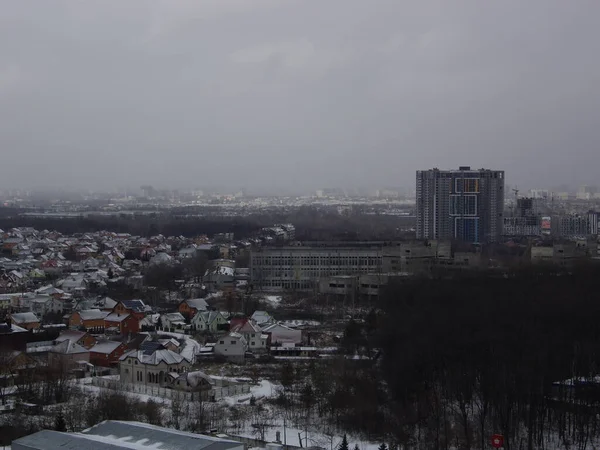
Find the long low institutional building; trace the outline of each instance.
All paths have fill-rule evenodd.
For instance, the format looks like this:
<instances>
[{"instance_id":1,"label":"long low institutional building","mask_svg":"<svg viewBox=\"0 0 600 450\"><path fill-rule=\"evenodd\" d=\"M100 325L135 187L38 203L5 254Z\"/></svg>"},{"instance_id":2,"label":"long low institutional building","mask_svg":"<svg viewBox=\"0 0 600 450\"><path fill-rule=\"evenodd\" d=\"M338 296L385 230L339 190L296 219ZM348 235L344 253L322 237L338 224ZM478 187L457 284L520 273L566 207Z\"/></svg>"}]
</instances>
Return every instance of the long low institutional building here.
<instances>
[{"instance_id":1,"label":"long low institutional building","mask_svg":"<svg viewBox=\"0 0 600 450\"><path fill-rule=\"evenodd\" d=\"M476 253L462 254L459 259L452 251L450 242L426 241L396 242L368 241L364 242L305 242L300 245L281 247L264 247L252 251L250 261L250 270L251 282L256 289L266 291L294 290L299 291L318 291L336 284L334 278L340 280L346 276L358 277L352 283L367 290L364 294L373 295L382 283L386 283L392 275L416 274L429 271L433 265L474 265L478 263ZM337 284L349 284L343 282L338 280Z\"/></svg>"}]
</instances>

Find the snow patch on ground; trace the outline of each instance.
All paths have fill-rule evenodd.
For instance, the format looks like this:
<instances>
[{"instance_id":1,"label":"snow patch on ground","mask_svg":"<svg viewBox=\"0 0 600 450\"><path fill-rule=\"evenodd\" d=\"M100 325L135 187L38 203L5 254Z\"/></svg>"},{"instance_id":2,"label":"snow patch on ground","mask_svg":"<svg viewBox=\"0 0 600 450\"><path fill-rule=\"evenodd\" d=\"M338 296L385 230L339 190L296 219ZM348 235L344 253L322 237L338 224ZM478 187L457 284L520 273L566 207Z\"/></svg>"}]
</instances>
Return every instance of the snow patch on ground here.
<instances>
[{"instance_id":1,"label":"snow patch on ground","mask_svg":"<svg viewBox=\"0 0 600 450\"><path fill-rule=\"evenodd\" d=\"M321 323L317 321L309 320L288 320L281 323L284 325L292 328L303 327L315 327L321 325Z\"/></svg>"},{"instance_id":2,"label":"snow patch on ground","mask_svg":"<svg viewBox=\"0 0 600 450\"><path fill-rule=\"evenodd\" d=\"M237 404L249 404L251 398L253 397L257 400L265 398L275 397L279 390L280 386L273 383L267 380L261 380L259 384L250 387L250 393L224 397L221 400L229 406L233 406Z\"/></svg>"},{"instance_id":3,"label":"snow patch on ground","mask_svg":"<svg viewBox=\"0 0 600 450\"><path fill-rule=\"evenodd\" d=\"M268 303L273 307L277 307L280 305L282 300L282 296L278 295L268 295L264 296L263 300Z\"/></svg>"}]
</instances>

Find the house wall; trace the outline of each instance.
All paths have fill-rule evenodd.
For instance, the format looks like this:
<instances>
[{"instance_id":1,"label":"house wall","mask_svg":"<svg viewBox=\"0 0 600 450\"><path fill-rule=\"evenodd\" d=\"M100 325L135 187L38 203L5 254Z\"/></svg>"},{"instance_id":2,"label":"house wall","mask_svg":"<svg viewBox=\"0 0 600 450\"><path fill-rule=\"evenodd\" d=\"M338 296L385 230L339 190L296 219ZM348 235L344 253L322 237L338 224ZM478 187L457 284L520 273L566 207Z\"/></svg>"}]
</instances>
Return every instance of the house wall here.
<instances>
[{"instance_id":1,"label":"house wall","mask_svg":"<svg viewBox=\"0 0 600 450\"><path fill-rule=\"evenodd\" d=\"M103 353L98 353L93 351L93 347L90 351L90 357L89 362L95 365L105 367L111 367L115 365L119 362L119 358L122 356L126 349L126 345L119 345L113 352L109 354Z\"/></svg>"},{"instance_id":2,"label":"house wall","mask_svg":"<svg viewBox=\"0 0 600 450\"><path fill-rule=\"evenodd\" d=\"M249 351L257 352L266 351L267 349L266 343L267 339L262 339L261 337L262 333L248 332L249 333L243 332L241 333L247 341Z\"/></svg>"},{"instance_id":3,"label":"house wall","mask_svg":"<svg viewBox=\"0 0 600 450\"><path fill-rule=\"evenodd\" d=\"M215 344L214 349L214 354L224 356L227 358L236 361L243 361L245 354L247 350L247 346L239 339L231 338L230 336L226 336L219 339Z\"/></svg>"},{"instance_id":4,"label":"house wall","mask_svg":"<svg viewBox=\"0 0 600 450\"><path fill-rule=\"evenodd\" d=\"M182 314L184 317L188 317L192 318L196 315L197 311L195 308L191 308L187 303L183 302L178 307L178 312Z\"/></svg>"}]
</instances>

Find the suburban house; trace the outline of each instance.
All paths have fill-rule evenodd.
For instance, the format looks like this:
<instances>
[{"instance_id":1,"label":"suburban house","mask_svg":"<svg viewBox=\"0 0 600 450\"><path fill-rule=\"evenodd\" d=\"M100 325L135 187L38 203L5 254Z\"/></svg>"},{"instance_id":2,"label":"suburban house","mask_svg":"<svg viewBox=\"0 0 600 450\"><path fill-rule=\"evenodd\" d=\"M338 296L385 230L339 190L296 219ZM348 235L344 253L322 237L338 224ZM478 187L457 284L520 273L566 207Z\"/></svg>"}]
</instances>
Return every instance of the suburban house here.
<instances>
[{"instance_id":1,"label":"suburban house","mask_svg":"<svg viewBox=\"0 0 600 450\"><path fill-rule=\"evenodd\" d=\"M104 311L112 312L118 302L108 297L104 297L96 302L96 307Z\"/></svg>"},{"instance_id":2,"label":"suburban house","mask_svg":"<svg viewBox=\"0 0 600 450\"><path fill-rule=\"evenodd\" d=\"M119 334L124 335L130 333L135 333L139 332L139 326L140 320L136 318L133 314L125 313L126 314L116 313L111 313L104 319L106 332L115 332Z\"/></svg>"},{"instance_id":3,"label":"suburban house","mask_svg":"<svg viewBox=\"0 0 600 450\"><path fill-rule=\"evenodd\" d=\"M259 326L263 328L267 326L268 325L275 323L275 320L268 312L264 311L255 311L251 317L252 320Z\"/></svg>"},{"instance_id":4,"label":"suburban house","mask_svg":"<svg viewBox=\"0 0 600 450\"><path fill-rule=\"evenodd\" d=\"M69 318L69 328L83 328L86 330L103 330L105 325L104 319L108 316L108 312L97 309L87 309L89 310L74 311Z\"/></svg>"},{"instance_id":5,"label":"suburban house","mask_svg":"<svg viewBox=\"0 0 600 450\"><path fill-rule=\"evenodd\" d=\"M207 302L201 298L191 299L185 300L179 304L178 308L178 312L184 316L189 318L193 318L198 312L207 310L208 306Z\"/></svg>"},{"instance_id":6,"label":"suburban house","mask_svg":"<svg viewBox=\"0 0 600 450\"><path fill-rule=\"evenodd\" d=\"M65 330L60 333L60 335L55 339L55 343L60 343L64 341L69 340L74 342L87 349L89 349L94 346L97 342L96 338L86 332L77 330Z\"/></svg>"},{"instance_id":7,"label":"suburban house","mask_svg":"<svg viewBox=\"0 0 600 450\"><path fill-rule=\"evenodd\" d=\"M168 373L182 373L186 371L191 367L191 363L179 354L165 348L159 342L147 341L142 344L139 350L130 351L121 356L119 363L120 382L125 383L129 383L149 385L164 385L169 383Z\"/></svg>"},{"instance_id":8,"label":"suburban house","mask_svg":"<svg viewBox=\"0 0 600 450\"><path fill-rule=\"evenodd\" d=\"M302 334L301 330L297 330L286 326L281 324L276 323L268 326L262 329L262 333L269 335L271 345L272 344L278 344L289 343L298 344L302 342Z\"/></svg>"},{"instance_id":9,"label":"suburban house","mask_svg":"<svg viewBox=\"0 0 600 450\"><path fill-rule=\"evenodd\" d=\"M266 352L267 346L268 335L264 334L260 328L251 320L246 320L245 323L237 325L231 329L231 331L242 335L247 343L249 352Z\"/></svg>"},{"instance_id":10,"label":"suburban house","mask_svg":"<svg viewBox=\"0 0 600 450\"><path fill-rule=\"evenodd\" d=\"M124 314L131 314L139 320L143 319L145 316L148 308L147 307L142 300L125 300L117 303L113 309L111 313Z\"/></svg>"},{"instance_id":11,"label":"suburban house","mask_svg":"<svg viewBox=\"0 0 600 450\"><path fill-rule=\"evenodd\" d=\"M200 331L216 332L226 326L228 322L226 318L218 311L204 311L197 314L192 318L191 323L192 327Z\"/></svg>"},{"instance_id":12,"label":"suburban house","mask_svg":"<svg viewBox=\"0 0 600 450\"><path fill-rule=\"evenodd\" d=\"M186 325L185 317L179 312L173 313L167 313L160 316L160 323L163 329L183 329Z\"/></svg>"},{"instance_id":13,"label":"suburban house","mask_svg":"<svg viewBox=\"0 0 600 450\"><path fill-rule=\"evenodd\" d=\"M32 312L25 312L23 313L14 313L10 314L10 319L12 324L17 325L17 326L27 330L37 329L40 328L40 323L38 317Z\"/></svg>"},{"instance_id":14,"label":"suburban house","mask_svg":"<svg viewBox=\"0 0 600 450\"><path fill-rule=\"evenodd\" d=\"M230 291L234 289L235 285L235 261L221 259L219 260L213 261L214 267L208 270L207 271L204 277L204 281L207 287L211 291L228 290Z\"/></svg>"},{"instance_id":15,"label":"suburban house","mask_svg":"<svg viewBox=\"0 0 600 450\"><path fill-rule=\"evenodd\" d=\"M48 364L50 368L58 369L69 370L78 366L81 361L90 363L90 354L89 350L71 340L67 339L57 344L51 348L48 354Z\"/></svg>"},{"instance_id":16,"label":"suburban house","mask_svg":"<svg viewBox=\"0 0 600 450\"><path fill-rule=\"evenodd\" d=\"M229 334L219 339L214 346L214 354L217 355L222 356L233 362L242 363L245 359L245 355L248 350L248 345L245 339L241 334L234 332L230 332Z\"/></svg>"},{"instance_id":17,"label":"suburban house","mask_svg":"<svg viewBox=\"0 0 600 450\"><path fill-rule=\"evenodd\" d=\"M89 349L90 355L89 362L96 366L111 367L117 365L120 357L124 354L127 349L126 345L121 342L106 340L97 343Z\"/></svg>"},{"instance_id":18,"label":"suburban house","mask_svg":"<svg viewBox=\"0 0 600 450\"><path fill-rule=\"evenodd\" d=\"M39 317L43 318L46 314L51 313L63 313L64 308L64 304L60 299L49 296L39 296L30 300L30 307L31 311L35 313Z\"/></svg>"}]
</instances>

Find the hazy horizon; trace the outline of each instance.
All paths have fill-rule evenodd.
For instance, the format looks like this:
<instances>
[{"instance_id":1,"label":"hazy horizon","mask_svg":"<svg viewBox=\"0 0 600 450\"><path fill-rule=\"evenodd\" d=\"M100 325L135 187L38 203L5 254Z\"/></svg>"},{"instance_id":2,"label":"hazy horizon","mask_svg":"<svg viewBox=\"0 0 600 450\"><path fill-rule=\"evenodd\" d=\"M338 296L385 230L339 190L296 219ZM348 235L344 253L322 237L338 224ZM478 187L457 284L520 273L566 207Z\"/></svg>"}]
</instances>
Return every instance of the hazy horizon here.
<instances>
[{"instance_id":1,"label":"hazy horizon","mask_svg":"<svg viewBox=\"0 0 600 450\"><path fill-rule=\"evenodd\" d=\"M507 183L524 188L594 184L600 159L600 94L596 85L600 77L600 30L596 25L600 4L594 0L571 2L548 0L485 2L476 1L340 0L207 0L51 1L0 0L0 189L38 186L113 190L118 187L234 185L254 189L314 190L324 187L393 186L411 188L417 169L456 168L460 165L506 170Z\"/></svg>"}]
</instances>

